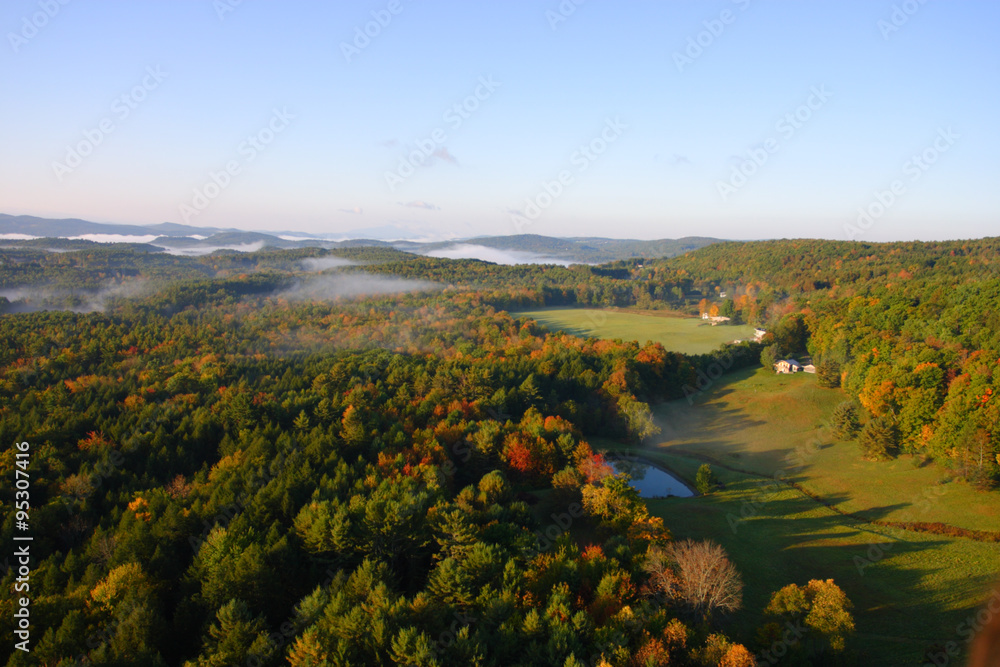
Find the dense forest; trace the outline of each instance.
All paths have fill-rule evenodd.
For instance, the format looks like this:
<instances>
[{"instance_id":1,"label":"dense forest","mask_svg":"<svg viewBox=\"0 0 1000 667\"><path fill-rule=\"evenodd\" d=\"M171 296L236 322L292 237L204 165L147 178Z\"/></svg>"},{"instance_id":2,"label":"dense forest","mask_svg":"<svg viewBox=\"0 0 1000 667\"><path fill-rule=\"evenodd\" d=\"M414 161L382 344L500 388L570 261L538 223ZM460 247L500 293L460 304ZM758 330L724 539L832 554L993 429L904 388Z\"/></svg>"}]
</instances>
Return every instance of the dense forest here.
<instances>
[{"instance_id":1,"label":"dense forest","mask_svg":"<svg viewBox=\"0 0 1000 667\"><path fill-rule=\"evenodd\" d=\"M735 638L728 632L727 613L740 606L741 577L717 545L676 541L592 443L599 439L638 442L658 433L649 405L681 397L714 367L732 370L791 355L811 354L821 382L848 392L838 423L866 458L883 459L905 452L941 461L988 494L1000 477L1000 371L1000 239L964 242L871 244L818 241L718 243L672 259L629 260L600 266L502 265L416 256L385 248L299 249L177 257L136 246L87 246L55 252L36 242L0 250L0 426L2 475L15 478L17 442L30 442L32 654L1 648L7 665L196 665L753 665L794 626L805 638L785 647L801 664L852 664L850 602L833 581L788 582L762 610L756 636ZM763 342L734 345L709 355L687 356L653 343L583 339L541 328L506 311L545 304L719 313L769 330ZM5 484L0 515L7 544L15 533L14 488ZM17 570L8 563L3 585L13 591ZM4 618L13 618L14 600L2 600Z\"/></svg>"},{"instance_id":2,"label":"dense forest","mask_svg":"<svg viewBox=\"0 0 1000 667\"><path fill-rule=\"evenodd\" d=\"M866 457L884 460L902 451L946 462L966 478L984 488L992 488L1000 478L1000 405L992 399L1000 384L1000 239L963 242L868 244L821 241L779 241L748 244L718 244L678 259L653 264L653 275L698 276L696 286L709 292L729 291L721 310L775 327L774 348L765 352L767 359L807 351L828 370L830 386L842 384L855 401L865 428L847 426L859 437Z\"/></svg>"}]
</instances>

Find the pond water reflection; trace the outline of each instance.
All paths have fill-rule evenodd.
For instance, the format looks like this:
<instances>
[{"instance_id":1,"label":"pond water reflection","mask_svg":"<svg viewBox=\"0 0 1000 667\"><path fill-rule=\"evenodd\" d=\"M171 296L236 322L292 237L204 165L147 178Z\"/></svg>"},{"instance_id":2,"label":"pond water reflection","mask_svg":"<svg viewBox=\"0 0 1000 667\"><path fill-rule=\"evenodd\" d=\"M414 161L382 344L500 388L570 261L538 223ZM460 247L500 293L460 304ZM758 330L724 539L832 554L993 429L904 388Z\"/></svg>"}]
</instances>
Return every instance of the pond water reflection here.
<instances>
[{"instance_id":1,"label":"pond water reflection","mask_svg":"<svg viewBox=\"0 0 1000 667\"><path fill-rule=\"evenodd\" d=\"M694 495L693 491L671 474L664 470L641 460L633 459L618 459L610 461L616 473L627 473L631 478L631 486L637 490L641 498L660 498L668 496L689 497Z\"/></svg>"}]
</instances>

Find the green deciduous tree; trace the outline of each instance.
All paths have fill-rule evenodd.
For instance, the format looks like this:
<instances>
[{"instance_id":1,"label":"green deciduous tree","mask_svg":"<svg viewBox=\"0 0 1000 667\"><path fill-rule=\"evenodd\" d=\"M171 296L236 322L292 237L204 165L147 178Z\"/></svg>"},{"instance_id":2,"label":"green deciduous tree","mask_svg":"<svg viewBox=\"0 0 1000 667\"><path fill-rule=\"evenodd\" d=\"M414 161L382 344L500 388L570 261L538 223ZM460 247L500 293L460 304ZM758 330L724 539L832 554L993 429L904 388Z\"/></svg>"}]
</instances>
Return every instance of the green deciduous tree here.
<instances>
[{"instance_id":1,"label":"green deciduous tree","mask_svg":"<svg viewBox=\"0 0 1000 667\"><path fill-rule=\"evenodd\" d=\"M806 586L791 584L774 593L766 610L766 614L795 623L800 623L809 628L812 640L805 648L815 654L822 654L829 651L840 652L844 650L848 636L855 631L854 619L848 610L853 606L846 595L830 578L829 580L810 580Z\"/></svg>"},{"instance_id":2,"label":"green deciduous tree","mask_svg":"<svg viewBox=\"0 0 1000 667\"><path fill-rule=\"evenodd\" d=\"M804 319L801 314L791 314L782 319L776 328L774 334L777 345L788 354L798 354L806 351L806 347L808 336L808 331Z\"/></svg>"},{"instance_id":3,"label":"green deciduous tree","mask_svg":"<svg viewBox=\"0 0 1000 667\"><path fill-rule=\"evenodd\" d=\"M760 355L760 363L765 368L771 370L776 362L783 357L782 349L776 344L771 344L763 348Z\"/></svg>"},{"instance_id":4,"label":"green deciduous tree","mask_svg":"<svg viewBox=\"0 0 1000 667\"><path fill-rule=\"evenodd\" d=\"M718 486L719 481L712 470L709 464L702 464L699 468L696 474L696 487L699 493L706 494L714 490Z\"/></svg>"}]
</instances>

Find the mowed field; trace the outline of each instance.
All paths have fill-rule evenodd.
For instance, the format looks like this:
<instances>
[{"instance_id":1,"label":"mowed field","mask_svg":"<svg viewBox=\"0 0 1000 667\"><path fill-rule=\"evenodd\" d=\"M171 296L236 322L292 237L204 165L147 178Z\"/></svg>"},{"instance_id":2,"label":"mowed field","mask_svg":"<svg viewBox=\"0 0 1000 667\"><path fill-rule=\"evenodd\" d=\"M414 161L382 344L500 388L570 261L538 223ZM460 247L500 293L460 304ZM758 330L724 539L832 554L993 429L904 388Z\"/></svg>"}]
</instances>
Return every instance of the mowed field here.
<instances>
[{"instance_id":1,"label":"mowed field","mask_svg":"<svg viewBox=\"0 0 1000 667\"><path fill-rule=\"evenodd\" d=\"M854 644L872 665L919 665L925 648L949 642L965 647L974 619L1000 575L1000 545L881 527L868 522L875 520L940 522L972 529L1000 531L1000 494L978 492L962 482L950 480L946 470L934 464L921 466L907 456L887 464L861 461L857 444L833 440L826 425L835 405L845 398L840 390L820 389L811 375L780 376L762 369L749 369L724 377L691 403L684 399L654 408L663 432L642 448L642 455L660 463L690 482L700 464L709 460L726 487L708 496L647 501L651 511L663 519L676 538L714 539L724 546L739 569L745 573L745 615L737 615L735 630L746 642L753 639L750 617L765 606L771 593L787 583L804 583L813 578L833 578L853 601L858 633ZM824 503L775 480L776 476L795 482ZM622 450L624 446L600 440L598 446Z\"/></svg>"},{"instance_id":2,"label":"mowed field","mask_svg":"<svg viewBox=\"0 0 1000 667\"><path fill-rule=\"evenodd\" d=\"M975 530L1000 531L1000 493L984 493L951 478L945 467L906 455L889 462L863 461L857 443L835 440L828 425L835 406L848 397L840 390L819 388L814 374L779 375L760 368L746 369L727 376L690 403L685 399L656 406L653 412L662 431L654 447L677 453L691 452L739 470L772 478L777 474L797 483L840 511L871 520L910 522L940 522Z\"/></svg>"},{"instance_id":3,"label":"mowed field","mask_svg":"<svg viewBox=\"0 0 1000 667\"><path fill-rule=\"evenodd\" d=\"M510 313L516 317L530 317L553 332L561 330L572 335L610 339L635 340L643 344L649 341L661 343L665 349L690 354L702 354L710 352L725 343L738 339L749 339L753 337L753 327L746 325L724 325L712 326L700 319L648 311L624 311L605 309L552 308Z\"/></svg>"}]
</instances>

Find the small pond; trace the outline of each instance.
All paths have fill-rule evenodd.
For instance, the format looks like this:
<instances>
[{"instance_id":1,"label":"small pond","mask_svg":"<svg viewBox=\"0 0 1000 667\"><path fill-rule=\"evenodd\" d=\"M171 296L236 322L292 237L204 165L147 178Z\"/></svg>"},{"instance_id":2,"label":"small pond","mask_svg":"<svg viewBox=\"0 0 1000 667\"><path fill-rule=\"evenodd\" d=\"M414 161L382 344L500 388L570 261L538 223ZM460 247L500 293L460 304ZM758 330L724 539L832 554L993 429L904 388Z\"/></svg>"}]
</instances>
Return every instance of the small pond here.
<instances>
[{"instance_id":1,"label":"small pond","mask_svg":"<svg viewBox=\"0 0 1000 667\"><path fill-rule=\"evenodd\" d=\"M660 498L668 496L689 497L694 495L693 491L670 473L643 460L632 458L628 459L617 459L610 461L616 473L627 473L631 478L631 486L637 490L641 498Z\"/></svg>"}]
</instances>

